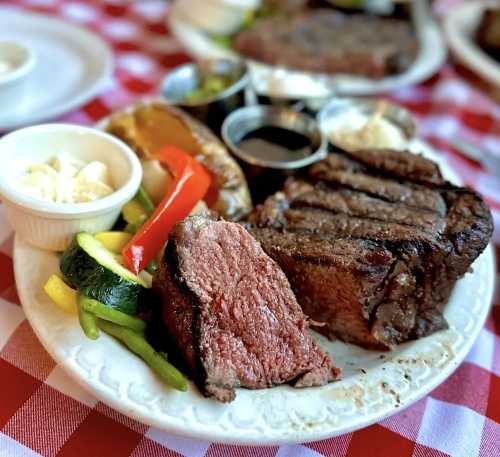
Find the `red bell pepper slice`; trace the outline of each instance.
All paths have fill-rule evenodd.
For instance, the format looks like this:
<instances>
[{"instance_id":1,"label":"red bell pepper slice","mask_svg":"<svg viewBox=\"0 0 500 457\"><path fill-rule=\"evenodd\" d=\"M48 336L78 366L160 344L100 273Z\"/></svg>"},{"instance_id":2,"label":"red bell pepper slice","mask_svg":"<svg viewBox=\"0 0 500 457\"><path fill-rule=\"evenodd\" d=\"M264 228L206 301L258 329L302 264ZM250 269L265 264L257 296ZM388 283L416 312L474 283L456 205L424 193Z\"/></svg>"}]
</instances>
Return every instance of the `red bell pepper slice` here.
<instances>
[{"instance_id":1,"label":"red bell pepper slice","mask_svg":"<svg viewBox=\"0 0 500 457\"><path fill-rule=\"evenodd\" d=\"M157 207L151 216L138 231L124 248L122 252L126 266L136 274L145 268L148 264L158 253L166 242L169 234L174 224L188 216L193 208L205 195L210 185L210 175L198 161L180 148L168 145L162 148L154 157L167 166L174 178L172 184L163 200Z\"/></svg>"}]
</instances>

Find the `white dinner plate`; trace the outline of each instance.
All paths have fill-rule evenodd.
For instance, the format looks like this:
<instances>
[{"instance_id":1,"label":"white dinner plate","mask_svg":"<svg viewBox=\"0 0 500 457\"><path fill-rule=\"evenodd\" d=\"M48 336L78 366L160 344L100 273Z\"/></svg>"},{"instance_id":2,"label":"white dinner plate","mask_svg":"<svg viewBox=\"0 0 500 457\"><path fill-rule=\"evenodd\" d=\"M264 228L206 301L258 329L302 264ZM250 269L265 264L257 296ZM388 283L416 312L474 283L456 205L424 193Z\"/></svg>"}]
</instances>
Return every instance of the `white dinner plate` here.
<instances>
[{"instance_id":1,"label":"white dinner plate","mask_svg":"<svg viewBox=\"0 0 500 457\"><path fill-rule=\"evenodd\" d=\"M450 328L419 340L403 344L391 352L370 351L338 341L330 342L316 334L319 342L343 371L342 379L322 387L300 389L284 386L261 390L237 389L236 400L226 405L204 398L191 382L187 393L177 392L162 384L145 364L113 339L104 333L97 341L91 341L83 335L76 316L67 314L54 305L43 291L43 285L50 274L58 272L58 258L56 254L34 248L16 237L14 249L15 278L21 301L28 320L45 348L71 377L99 399L124 414L144 423L176 434L218 442L259 445L306 442L343 434L364 427L400 411L425 395L446 379L465 357L485 322L492 298L495 273L494 258L491 246L475 261L472 272L458 282L445 309ZM438 160L423 143L416 141L412 148ZM456 177L445 164L437 160L448 180Z\"/></svg>"},{"instance_id":2,"label":"white dinner plate","mask_svg":"<svg viewBox=\"0 0 500 457\"><path fill-rule=\"evenodd\" d=\"M113 67L112 53L108 45L96 35L87 30L55 18L44 15L17 11L0 7L0 40L15 40L25 44L34 51L36 60L35 67L28 76L26 89L15 105L4 106L0 107L0 131L10 130L25 125L39 123L62 115L82 105L94 97L111 78Z\"/></svg>"},{"instance_id":3,"label":"white dinner plate","mask_svg":"<svg viewBox=\"0 0 500 457\"><path fill-rule=\"evenodd\" d=\"M500 86L500 63L489 56L476 44L474 36L479 25L484 11L488 4L495 5L500 8L500 2L492 2L486 3L477 1L475 2L467 2L453 9L446 17L444 23L445 34L452 52L462 63L490 83Z\"/></svg>"},{"instance_id":4,"label":"white dinner plate","mask_svg":"<svg viewBox=\"0 0 500 457\"><path fill-rule=\"evenodd\" d=\"M350 96L367 96L394 90L421 82L432 76L444 63L447 53L446 46L438 25L427 15L424 2L416 2L415 12L416 16L417 39L419 50L416 60L406 72L379 80L375 80L349 75L343 75L334 76L317 73L311 73L270 66L252 60L248 61L253 85L257 92L271 96L297 99L306 98L325 98L333 95ZM176 7L181 0L176 0L168 16L168 23L169 29L185 48L189 54L198 59L215 58L229 58L234 59L240 57L235 52L219 45L213 41L207 33L192 24L184 18L180 7Z\"/></svg>"}]
</instances>

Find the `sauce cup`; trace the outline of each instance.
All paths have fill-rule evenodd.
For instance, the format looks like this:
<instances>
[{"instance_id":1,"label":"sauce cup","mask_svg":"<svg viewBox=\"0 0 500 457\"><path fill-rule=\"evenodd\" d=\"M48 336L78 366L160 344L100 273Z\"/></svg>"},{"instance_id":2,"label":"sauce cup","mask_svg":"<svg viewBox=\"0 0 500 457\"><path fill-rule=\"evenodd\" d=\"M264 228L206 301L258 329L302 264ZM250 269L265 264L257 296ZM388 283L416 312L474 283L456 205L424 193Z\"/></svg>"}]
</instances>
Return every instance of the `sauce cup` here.
<instances>
[{"instance_id":1,"label":"sauce cup","mask_svg":"<svg viewBox=\"0 0 500 457\"><path fill-rule=\"evenodd\" d=\"M9 134L0 139L0 198L4 204L7 216L17 234L36 247L57 251L65 250L76 233L84 231L93 233L110 229L119 217L122 206L136 194L142 178L142 170L139 160L129 146L109 134L91 128L64 124L47 124L22 129ZM106 163L115 192L107 196L90 202L80 203L55 203L32 197L24 193L19 181L30 165L45 163L56 155L69 156L88 162L96 160Z\"/></svg>"},{"instance_id":2,"label":"sauce cup","mask_svg":"<svg viewBox=\"0 0 500 457\"><path fill-rule=\"evenodd\" d=\"M180 66L167 74L162 83L161 90L163 96L168 104L178 106L209 126L215 133L219 132L223 120L229 113L245 105L245 93L249 83L249 76L246 64L242 61L235 61L223 59L206 60L195 63L191 63ZM197 100L192 101L186 100L186 95L198 88L202 79L211 76L229 76L234 82L223 90L213 95Z\"/></svg>"},{"instance_id":3,"label":"sauce cup","mask_svg":"<svg viewBox=\"0 0 500 457\"><path fill-rule=\"evenodd\" d=\"M238 158L248 180L253 200L255 204L261 203L267 196L281 189L286 178L317 161L324 159L327 155L327 140L322 134L315 119L308 115L291 109L265 105L255 105L238 109L229 115L222 124L222 136L224 141L233 154ZM312 153L298 160L273 160L254 155L250 152L238 146L241 141L247 134L260 128L269 127L279 127L294 131L308 137L311 143Z\"/></svg>"}]
</instances>

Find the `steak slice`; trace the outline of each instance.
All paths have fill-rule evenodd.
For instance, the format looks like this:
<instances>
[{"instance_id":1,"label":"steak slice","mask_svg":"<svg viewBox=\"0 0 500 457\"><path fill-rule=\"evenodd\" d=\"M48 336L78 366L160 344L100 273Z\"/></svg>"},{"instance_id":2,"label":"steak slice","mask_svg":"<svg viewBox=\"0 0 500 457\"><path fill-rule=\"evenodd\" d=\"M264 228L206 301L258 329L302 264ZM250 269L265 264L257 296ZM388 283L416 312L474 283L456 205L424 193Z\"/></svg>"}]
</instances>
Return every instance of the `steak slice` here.
<instances>
[{"instance_id":1,"label":"steak slice","mask_svg":"<svg viewBox=\"0 0 500 457\"><path fill-rule=\"evenodd\" d=\"M242 226L235 223L217 221L205 215L191 217L176 225L170 236L163 258L154 279L153 286L162 296L162 318L169 335L176 343L190 371L203 394L224 402L234 400L236 387L257 389L290 382L299 387L322 385L337 378L340 372L309 334L309 322L298 304L285 275L274 261L266 255L260 246Z\"/></svg>"},{"instance_id":2,"label":"steak slice","mask_svg":"<svg viewBox=\"0 0 500 457\"><path fill-rule=\"evenodd\" d=\"M447 327L442 311L457 280L469 270L472 263L488 244L493 228L490 211L476 192L446 183L434 162L407 152L387 150L375 150L331 155L323 161L311 166L304 181L290 177L282 191L269 198L253 212L249 228L267 253L282 267L305 313L313 319L327 324L317 329L330 338L335 337L369 348L388 349L399 343L424 336Z\"/></svg>"}]
</instances>

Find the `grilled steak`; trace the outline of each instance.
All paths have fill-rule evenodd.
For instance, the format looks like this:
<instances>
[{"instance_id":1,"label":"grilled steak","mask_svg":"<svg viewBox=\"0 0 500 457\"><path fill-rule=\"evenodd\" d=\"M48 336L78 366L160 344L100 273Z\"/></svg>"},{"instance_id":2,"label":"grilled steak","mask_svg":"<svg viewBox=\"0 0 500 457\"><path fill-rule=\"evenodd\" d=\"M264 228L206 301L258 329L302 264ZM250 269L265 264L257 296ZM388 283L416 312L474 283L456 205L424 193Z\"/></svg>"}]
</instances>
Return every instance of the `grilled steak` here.
<instances>
[{"instance_id":1,"label":"grilled steak","mask_svg":"<svg viewBox=\"0 0 500 457\"><path fill-rule=\"evenodd\" d=\"M170 237L153 285L162 296L162 318L169 335L176 343L190 372L204 394L222 401L232 401L235 396L234 387L256 389L291 382L297 387L322 385L338 377L340 371L333 366L330 359L313 340L308 332L309 324L299 306L283 272L263 251L260 246L242 226L235 223L216 221L205 215L191 217L176 225Z\"/></svg>"},{"instance_id":2,"label":"grilled steak","mask_svg":"<svg viewBox=\"0 0 500 457\"><path fill-rule=\"evenodd\" d=\"M290 15L280 14L258 20L253 26L238 33L234 40L234 47L239 53L256 60L272 65L278 65L306 71L333 74L353 74L378 79L390 74L401 73L409 67L415 58L417 49L415 40L409 23L401 20L372 17L365 15L347 15L327 9L315 9Z\"/></svg>"},{"instance_id":3,"label":"grilled steak","mask_svg":"<svg viewBox=\"0 0 500 457\"><path fill-rule=\"evenodd\" d=\"M441 312L456 281L468 271L472 263L487 245L493 229L490 211L480 197L469 189L454 186L444 180L436 164L422 157L405 152L379 150L353 152L348 155L334 154L309 168L307 180L288 179L283 191L267 199L252 215L251 233L259 240L266 253L280 265L287 276L304 312L314 320L326 323L319 331L330 337L334 337L366 347L386 349L405 341L421 337L448 326Z\"/></svg>"}]
</instances>

